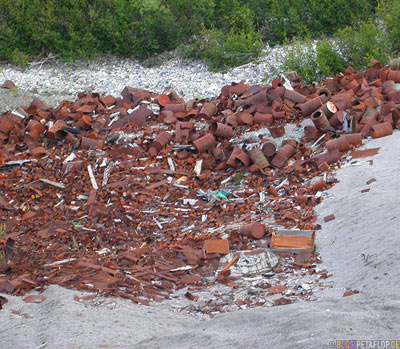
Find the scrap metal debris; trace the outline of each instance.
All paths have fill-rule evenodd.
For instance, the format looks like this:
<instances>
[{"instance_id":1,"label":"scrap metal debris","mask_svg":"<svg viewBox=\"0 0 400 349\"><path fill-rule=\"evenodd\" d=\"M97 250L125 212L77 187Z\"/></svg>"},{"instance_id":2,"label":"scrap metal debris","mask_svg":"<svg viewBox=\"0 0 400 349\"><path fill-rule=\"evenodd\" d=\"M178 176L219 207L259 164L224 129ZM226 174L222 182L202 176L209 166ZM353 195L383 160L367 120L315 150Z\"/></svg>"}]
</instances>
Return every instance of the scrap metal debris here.
<instances>
[{"instance_id":1,"label":"scrap metal debris","mask_svg":"<svg viewBox=\"0 0 400 349\"><path fill-rule=\"evenodd\" d=\"M301 77L294 72L269 84L247 85L244 81L222 87L220 95L210 99L185 101L171 88L160 94L126 86L119 97L82 92L75 101L62 101L57 108L50 108L38 97L28 106L0 115L0 292L22 296L29 290L51 284L126 298L141 304L165 299L182 290L194 309L210 313L252 306L289 304L298 297L312 299L314 290L324 287L329 273L317 266L321 262L315 252L315 231L321 228L313 208L324 198L322 192L335 184L333 173L351 153L352 158L375 155L379 148L353 152L370 136L375 138L392 134L400 119L399 71L373 61L370 70L355 74L351 67L334 78L323 81L320 86L304 86ZM193 293L215 285L217 280L235 293L214 293L213 300L204 300ZM291 123L297 126L296 136L290 137L285 126ZM10 89L10 81L2 86Z\"/></svg>"}]
</instances>

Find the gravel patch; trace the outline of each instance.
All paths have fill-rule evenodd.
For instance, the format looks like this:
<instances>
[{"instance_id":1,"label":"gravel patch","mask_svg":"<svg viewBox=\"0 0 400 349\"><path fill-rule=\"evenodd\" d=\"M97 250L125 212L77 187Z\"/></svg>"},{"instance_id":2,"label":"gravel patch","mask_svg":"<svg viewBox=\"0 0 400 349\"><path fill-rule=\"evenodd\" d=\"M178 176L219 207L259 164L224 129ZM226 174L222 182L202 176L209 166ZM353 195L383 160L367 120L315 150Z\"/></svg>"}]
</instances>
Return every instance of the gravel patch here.
<instances>
[{"instance_id":1,"label":"gravel patch","mask_svg":"<svg viewBox=\"0 0 400 349\"><path fill-rule=\"evenodd\" d=\"M37 64L26 69L10 64L0 64L0 82L10 79L17 85L19 91L14 91L14 95L23 94L29 94L32 98L39 97L54 105L65 99L73 99L79 91L97 92L102 95L110 94L117 97L125 86L141 88L160 93L171 86L177 93L187 101L194 98L208 98L219 94L221 89L224 85L242 81L252 84L260 83L266 75L272 73L272 67L279 67L284 50L282 47L264 48L264 53L256 63L252 63L221 73L210 72L205 64L199 61L191 61L183 60L176 56L166 61L160 66L146 68L136 60L111 57L105 57L90 61L77 61L71 64L58 60L52 60L41 65ZM9 107L13 108L15 105L10 101ZM1 106L2 112L5 106Z\"/></svg>"}]
</instances>

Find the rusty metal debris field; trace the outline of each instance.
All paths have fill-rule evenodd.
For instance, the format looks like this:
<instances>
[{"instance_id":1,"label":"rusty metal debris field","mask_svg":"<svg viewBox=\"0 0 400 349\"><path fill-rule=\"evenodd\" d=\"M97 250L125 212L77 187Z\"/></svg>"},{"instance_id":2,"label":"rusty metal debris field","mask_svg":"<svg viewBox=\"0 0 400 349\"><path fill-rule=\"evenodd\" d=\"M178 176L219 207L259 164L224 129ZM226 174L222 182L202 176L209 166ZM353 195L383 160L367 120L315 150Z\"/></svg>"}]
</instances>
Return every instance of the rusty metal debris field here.
<instances>
[{"instance_id":1,"label":"rusty metal debris field","mask_svg":"<svg viewBox=\"0 0 400 349\"><path fill-rule=\"evenodd\" d=\"M274 305L288 304L298 297L312 298L313 288L326 287L327 271L319 268L314 242L319 227L313 207L322 201L322 192L336 183L332 172L350 152L353 159L376 154L379 148L355 152L365 138L390 135L398 127L400 94L395 83L400 83L400 72L373 61L370 70L357 74L349 67L345 73L324 81L318 86L304 86L300 75L290 74L287 82L278 78L270 84L248 86L243 81L222 87L220 95L210 99L184 101L172 88L159 94L126 86L119 97L80 93L76 101L64 101L56 108L49 108L41 99L0 115L0 292L21 295L32 289L52 284L127 298L141 304L166 299L179 290L184 290L186 299L196 301L195 292L219 283L239 292L250 287L270 296ZM239 308L265 304L263 297L223 297L226 302L232 301ZM296 289L288 283L288 275L311 275L315 280ZM292 138L285 136L286 125L291 124L303 129L303 121L309 118L313 121L305 126L302 137ZM221 310L221 303L210 303L196 310L207 312ZM26 301L39 302L45 299L32 297ZM325 218L326 223L336 218L333 214ZM1 87L12 88L12 82L7 82Z\"/></svg>"}]
</instances>

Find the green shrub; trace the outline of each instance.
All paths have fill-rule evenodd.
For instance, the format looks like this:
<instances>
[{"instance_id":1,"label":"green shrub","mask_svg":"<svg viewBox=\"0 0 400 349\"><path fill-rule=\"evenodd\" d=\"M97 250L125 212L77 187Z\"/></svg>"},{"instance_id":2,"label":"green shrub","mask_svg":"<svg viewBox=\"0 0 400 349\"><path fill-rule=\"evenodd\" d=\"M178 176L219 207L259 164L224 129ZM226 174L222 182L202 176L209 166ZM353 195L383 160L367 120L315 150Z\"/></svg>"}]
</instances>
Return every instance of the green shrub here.
<instances>
[{"instance_id":1,"label":"green shrub","mask_svg":"<svg viewBox=\"0 0 400 349\"><path fill-rule=\"evenodd\" d=\"M346 63L342 56L335 50L331 43L327 40L322 40L317 42L316 47L316 62L319 70L319 74L325 77L330 77L334 76L340 72L342 72L347 68Z\"/></svg>"},{"instance_id":2,"label":"green shrub","mask_svg":"<svg viewBox=\"0 0 400 349\"><path fill-rule=\"evenodd\" d=\"M365 69L369 65L372 58L379 60L384 64L388 62L390 51L389 43L383 30L379 29L371 20L362 24L358 27L348 27L341 30L337 33L337 43L339 50L347 65L351 65L355 70L359 71Z\"/></svg>"},{"instance_id":3,"label":"green shrub","mask_svg":"<svg viewBox=\"0 0 400 349\"><path fill-rule=\"evenodd\" d=\"M390 44L393 54L399 54L400 52L400 0L380 0L379 3L378 10L379 18L382 22Z\"/></svg>"},{"instance_id":4,"label":"green shrub","mask_svg":"<svg viewBox=\"0 0 400 349\"><path fill-rule=\"evenodd\" d=\"M243 31L237 32L232 28L228 34L225 34L219 29L214 28L209 30L205 29L202 32L202 36L197 39L196 43L186 50L186 54L190 52L192 58L202 58L206 64L207 63L210 70L224 69L244 64L257 57L260 53L262 48L262 44L258 34L254 31L250 32Z\"/></svg>"},{"instance_id":5,"label":"green shrub","mask_svg":"<svg viewBox=\"0 0 400 349\"><path fill-rule=\"evenodd\" d=\"M295 71L303 78L304 82L308 84L312 83L320 78L320 74L316 59L316 53L313 42L310 40L306 40L304 41L294 41L291 45L286 47L285 50L283 63L279 70L274 72L275 74L283 72Z\"/></svg>"},{"instance_id":6,"label":"green shrub","mask_svg":"<svg viewBox=\"0 0 400 349\"><path fill-rule=\"evenodd\" d=\"M271 43L281 43L285 40L291 39L295 37L300 38L306 37L310 34L317 36L324 34L331 35L340 28L351 25L356 22L369 19L374 12L376 4L375 1L361 0L273 0L256 0L249 2L249 8L253 10L256 15L256 19L257 29L263 31L263 39L267 40Z\"/></svg>"}]
</instances>

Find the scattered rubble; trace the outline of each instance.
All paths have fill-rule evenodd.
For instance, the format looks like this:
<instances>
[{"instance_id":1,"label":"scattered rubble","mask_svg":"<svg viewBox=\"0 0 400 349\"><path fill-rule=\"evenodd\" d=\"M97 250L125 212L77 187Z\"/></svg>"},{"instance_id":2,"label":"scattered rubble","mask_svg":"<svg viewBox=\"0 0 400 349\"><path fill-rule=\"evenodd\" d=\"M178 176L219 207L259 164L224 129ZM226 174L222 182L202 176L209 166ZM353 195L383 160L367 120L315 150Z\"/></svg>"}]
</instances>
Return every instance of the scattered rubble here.
<instances>
[{"instance_id":1,"label":"scattered rubble","mask_svg":"<svg viewBox=\"0 0 400 349\"><path fill-rule=\"evenodd\" d=\"M0 212L0 292L22 295L28 290L53 284L127 298L140 304L163 300L181 292L188 302L194 302L191 308L208 314L252 306L289 304L299 298L314 299L313 293L319 288L330 287L326 280L329 271L318 268L320 261L315 252L315 231L321 228L313 209L323 198L322 192L336 183L332 171L342 165L340 160L375 155L379 149L353 151L369 136L376 138L388 135L398 126L400 95L396 83L400 83L400 73L373 60L371 69L356 75L350 66L344 74L325 81L319 86L303 86L301 77L294 73L265 85L247 85L243 82L223 86L220 95L209 100L184 100L172 89L156 94L145 90L127 87L120 93L122 97L104 96L94 93L79 93L76 102L64 101L56 108L49 108L41 99L34 99L30 105L0 115ZM214 291L212 299L202 299L197 293L219 283L224 291ZM293 138L285 133L290 123L304 129L304 134Z\"/></svg>"}]
</instances>

